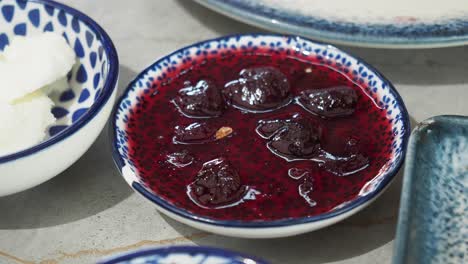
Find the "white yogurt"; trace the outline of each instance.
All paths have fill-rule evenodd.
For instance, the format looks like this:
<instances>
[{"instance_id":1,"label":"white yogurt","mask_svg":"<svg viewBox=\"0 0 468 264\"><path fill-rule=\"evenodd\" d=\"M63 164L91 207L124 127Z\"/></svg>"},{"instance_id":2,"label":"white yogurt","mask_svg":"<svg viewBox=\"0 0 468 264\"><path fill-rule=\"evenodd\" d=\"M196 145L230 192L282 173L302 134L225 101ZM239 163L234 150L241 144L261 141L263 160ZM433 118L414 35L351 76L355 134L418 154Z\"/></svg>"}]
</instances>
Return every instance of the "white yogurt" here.
<instances>
[{"instance_id":1,"label":"white yogurt","mask_svg":"<svg viewBox=\"0 0 468 264\"><path fill-rule=\"evenodd\" d=\"M30 147L44 140L47 136L46 131L56 120L51 112L54 103L47 95L55 92L59 92L68 88L66 76L75 62L75 53L62 36L57 34L48 32L40 35L29 37L18 37L13 39L0 56L0 132L0 156L10 154Z\"/></svg>"},{"instance_id":2,"label":"white yogurt","mask_svg":"<svg viewBox=\"0 0 468 264\"><path fill-rule=\"evenodd\" d=\"M0 104L0 129L2 133L0 136L0 156L15 152L32 146L43 140L46 136L46 129L55 122L55 119L51 112L51 107L53 106L53 102L45 94L39 91L31 95L14 104Z\"/></svg>"},{"instance_id":3,"label":"white yogurt","mask_svg":"<svg viewBox=\"0 0 468 264\"><path fill-rule=\"evenodd\" d=\"M3 53L3 58L0 62L0 101L11 103L14 100L22 97L56 81L64 77L71 69L75 61L75 53L68 45L62 36L51 32L47 32L36 36L28 37L17 37L12 40L10 45L6 47Z\"/></svg>"}]
</instances>

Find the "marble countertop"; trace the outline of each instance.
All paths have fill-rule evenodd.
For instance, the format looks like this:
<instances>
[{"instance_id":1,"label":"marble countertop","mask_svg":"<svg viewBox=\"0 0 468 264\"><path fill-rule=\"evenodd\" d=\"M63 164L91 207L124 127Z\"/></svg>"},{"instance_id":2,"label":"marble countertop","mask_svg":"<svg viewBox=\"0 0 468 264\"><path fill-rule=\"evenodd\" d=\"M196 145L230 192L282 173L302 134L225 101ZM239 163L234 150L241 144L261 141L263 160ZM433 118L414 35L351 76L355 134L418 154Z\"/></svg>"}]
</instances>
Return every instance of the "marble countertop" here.
<instances>
[{"instance_id":1,"label":"marble countertop","mask_svg":"<svg viewBox=\"0 0 468 264\"><path fill-rule=\"evenodd\" d=\"M395 232L402 178L401 172L388 190L372 205L349 219L330 227L314 232L290 238L263 240L238 239L219 236L193 229L159 214L153 205L135 194L127 185L114 167L109 151L107 135L103 132L96 142L80 160L56 178L30 190L0 199L0 263L46 264L79 263L93 263L105 256L146 247L177 244L191 244L219 246L256 255L269 260L273 263L390 263ZM62 1L88 14L104 27L113 40L119 53L121 74L119 90L123 89L136 74L159 57L179 48L197 41L233 33L262 31L219 15L188 0L165 1L143 0L128 1L124 0L103 1L83 0ZM468 46L454 48L423 50L390 50L341 47L373 64L391 80L402 95L414 123L435 115L448 114L468 115Z\"/></svg>"}]
</instances>

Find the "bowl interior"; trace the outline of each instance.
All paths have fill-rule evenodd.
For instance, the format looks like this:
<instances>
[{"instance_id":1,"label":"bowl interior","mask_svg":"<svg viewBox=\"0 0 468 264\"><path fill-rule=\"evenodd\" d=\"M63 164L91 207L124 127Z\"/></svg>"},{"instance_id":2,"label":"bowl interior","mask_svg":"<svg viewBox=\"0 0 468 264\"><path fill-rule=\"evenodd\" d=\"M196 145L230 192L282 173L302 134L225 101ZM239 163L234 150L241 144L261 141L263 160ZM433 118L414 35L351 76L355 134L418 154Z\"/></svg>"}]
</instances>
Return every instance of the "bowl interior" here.
<instances>
[{"instance_id":1,"label":"bowl interior","mask_svg":"<svg viewBox=\"0 0 468 264\"><path fill-rule=\"evenodd\" d=\"M308 222L330 217L340 214L364 203L373 197L386 186L397 172L403 160L409 133L409 126L408 115L402 100L392 85L373 68L361 61L331 46L316 43L299 37L272 35L235 35L199 43L179 50L161 59L141 73L128 87L117 106L114 119L114 157L118 166L127 182L144 195L158 205L174 213L193 220L214 224L241 226L266 226L265 223L234 221L220 221L193 214L166 201L150 190L139 177L138 171L129 156L128 136L126 123L131 112L132 107L138 104L140 96L144 93L154 93L158 87L152 83L163 79L167 74L177 69L177 65L205 59L213 53L232 50L242 50L255 52L260 47L267 48L268 52L289 52L292 56L305 60L317 61L341 72L353 80L367 87L364 92L373 99L376 104L387 110L386 118L392 129L393 137L390 157L371 181L367 182L355 198L336 207L331 211L321 215L296 219L273 221L267 224L273 226L301 222Z\"/></svg>"},{"instance_id":2,"label":"bowl interior","mask_svg":"<svg viewBox=\"0 0 468 264\"><path fill-rule=\"evenodd\" d=\"M104 47L103 36L85 19L70 8L48 1L5 0L0 2L0 52L6 47L14 36L30 36L44 32L51 31L63 35L76 54L76 62L68 76L69 89L62 93L51 95L55 105L52 111L57 120L55 124L48 129L48 136L53 137L82 118L96 101L100 98L104 84L109 74L109 59Z\"/></svg>"}]
</instances>

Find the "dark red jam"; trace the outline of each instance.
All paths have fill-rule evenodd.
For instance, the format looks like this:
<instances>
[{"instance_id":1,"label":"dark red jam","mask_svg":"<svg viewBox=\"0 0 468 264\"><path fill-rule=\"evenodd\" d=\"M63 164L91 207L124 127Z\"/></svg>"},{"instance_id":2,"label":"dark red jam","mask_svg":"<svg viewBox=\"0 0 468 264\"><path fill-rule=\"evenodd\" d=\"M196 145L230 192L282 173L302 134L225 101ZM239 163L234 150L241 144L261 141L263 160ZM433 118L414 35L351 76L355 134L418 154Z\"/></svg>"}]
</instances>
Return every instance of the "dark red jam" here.
<instances>
[{"instance_id":1,"label":"dark red jam","mask_svg":"<svg viewBox=\"0 0 468 264\"><path fill-rule=\"evenodd\" d=\"M271 54L257 50L254 54L247 52L226 52L193 58L177 66L153 83L151 92L141 94L141 100L132 110L128 121L129 149L130 157L137 169L143 183L160 197L195 214L215 219L228 220L275 220L311 216L327 212L340 205L355 198L366 183L374 178L391 156L392 130L386 116L386 110L380 108L363 91L366 87L360 86L351 81L348 75L334 70L327 66L291 57L285 53Z\"/></svg>"}]
</instances>

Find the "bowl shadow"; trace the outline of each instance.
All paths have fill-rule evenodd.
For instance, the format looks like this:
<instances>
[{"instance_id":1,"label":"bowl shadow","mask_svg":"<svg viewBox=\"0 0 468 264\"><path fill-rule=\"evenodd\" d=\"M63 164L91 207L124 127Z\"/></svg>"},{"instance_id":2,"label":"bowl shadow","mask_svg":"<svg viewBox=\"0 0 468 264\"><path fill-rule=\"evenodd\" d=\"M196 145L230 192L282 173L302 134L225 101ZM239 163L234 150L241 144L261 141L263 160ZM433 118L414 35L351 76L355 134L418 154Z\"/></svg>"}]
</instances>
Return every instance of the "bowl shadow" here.
<instances>
[{"instance_id":1,"label":"bowl shadow","mask_svg":"<svg viewBox=\"0 0 468 264\"><path fill-rule=\"evenodd\" d=\"M343 221L329 227L312 232L292 237L271 239L247 239L226 237L215 234L192 239L193 243L205 246L220 246L264 258L272 263L290 263L292 259L304 261L296 263L321 263L338 261L355 257L374 250L387 244L393 240L395 236L401 194L403 173L403 165L386 191L373 203L358 213ZM163 215L165 221L181 234L186 236L198 231ZM410 117L412 127L416 126L416 121Z\"/></svg>"},{"instance_id":2,"label":"bowl shadow","mask_svg":"<svg viewBox=\"0 0 468 264\"><path fill-rule=\"evenodd\" d=\"M0 218L0 229L27 229L54 226L76 221L99 213L119 203L133 193L131 189L119 174L114 165L110 151L107 124L97 139L87 152L73 165L56 177L36 187L19 193L4 197L0 197L0 210L3 214ZM135 76L135 72L124 66L120 66L120 82L118 88L118 95L124 90L131 79Z\"/></svg>"}]
</instances>

